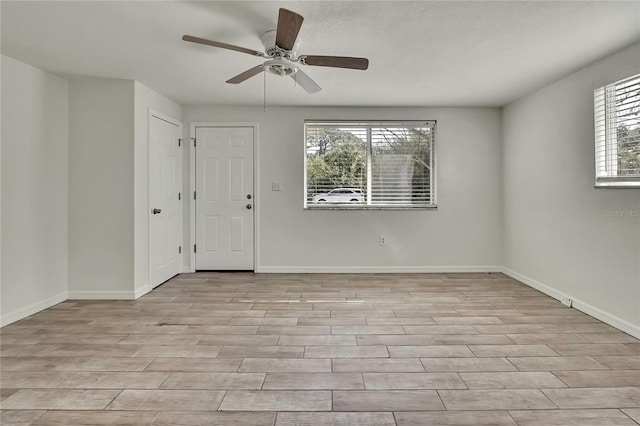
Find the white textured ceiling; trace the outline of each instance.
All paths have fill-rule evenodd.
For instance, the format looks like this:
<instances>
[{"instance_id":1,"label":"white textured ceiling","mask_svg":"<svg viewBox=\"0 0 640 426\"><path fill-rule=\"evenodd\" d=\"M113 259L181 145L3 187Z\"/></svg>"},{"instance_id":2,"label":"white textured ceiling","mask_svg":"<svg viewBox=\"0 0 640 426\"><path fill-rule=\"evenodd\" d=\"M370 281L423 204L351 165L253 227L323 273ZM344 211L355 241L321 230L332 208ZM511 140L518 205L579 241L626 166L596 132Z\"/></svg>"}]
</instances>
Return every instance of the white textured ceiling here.
<instances>
[{"instance_id":1,"label":"white textured ceiling","mask_svg":"<svg viewBox=\"0 0 640 426\"><path fill-rule=\"evenodd\" d=\"M303 69L324 89L316 94L308 95L290 79L267 74L267 102L271 105L383 106L501 106L640 39L640 2L593 1L589 2L463 1L374 1L220 2L216 1L178 2L147 1L67 2L1 1L1 53L38 67L73 78L77 76L95 76L136 80L184 105L260 105L263 101L263 78L259 75L237 86L224 83L229 78L260 63L260 58L236 52L183 42L180 36L188 34L261 50L260 34L275 27L278 8L284 7L303 15L305 20L300 33L300 54L361 56L370 58L370 70L360 71L307 66Z\"/></svg>"}]
</instances>

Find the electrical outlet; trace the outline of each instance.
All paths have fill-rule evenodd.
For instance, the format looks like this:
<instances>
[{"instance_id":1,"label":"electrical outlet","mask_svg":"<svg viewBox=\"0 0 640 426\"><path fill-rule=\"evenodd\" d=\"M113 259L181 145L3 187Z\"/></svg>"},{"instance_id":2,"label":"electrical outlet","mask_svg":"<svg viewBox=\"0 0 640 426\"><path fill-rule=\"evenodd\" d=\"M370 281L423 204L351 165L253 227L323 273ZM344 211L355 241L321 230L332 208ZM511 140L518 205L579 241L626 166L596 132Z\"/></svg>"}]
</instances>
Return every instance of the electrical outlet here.
<instances>
[{"instance_id":1,"label":"electrical outlet","mask_svg":"<svg viewBox=\"0 0 640 426\"><path fill-rule=\"evenodd\" d=\"M386 246L387 244L387 242L386 237L381 235L380 237L379 235L379 242L380 246Z\"/></svg>"},{"instance_id":2,"label":"electrical outlet","mask_svg":"<svg viewBox=\"0 0 640 426\"><path fill-rule=\"evenodd\" d=\"M568 307L572 307L573 301L573 299L567 296L562 296L560 301L561 301L562 304Z\"/></svg>"},{"instance_id":3,"label":"electrical outlet","mask_svg":"<svg viewBox=\"0 0 640 426\"><path fill-rule=\"evenodd\" d=\"M272 182L272 191L281 191L281 186L279 182Z\"/></svg>"}]
</instances>

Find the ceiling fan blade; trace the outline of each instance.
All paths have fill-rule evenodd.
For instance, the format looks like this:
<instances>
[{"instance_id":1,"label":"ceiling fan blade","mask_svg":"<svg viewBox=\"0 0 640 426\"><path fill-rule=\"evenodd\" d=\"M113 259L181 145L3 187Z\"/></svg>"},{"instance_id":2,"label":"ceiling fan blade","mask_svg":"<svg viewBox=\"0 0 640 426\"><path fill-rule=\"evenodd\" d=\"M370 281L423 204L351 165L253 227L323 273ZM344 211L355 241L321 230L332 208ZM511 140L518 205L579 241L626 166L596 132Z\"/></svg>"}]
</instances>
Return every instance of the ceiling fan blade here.
<instances>
[{"instance_id":1,"label":"ceiling fan blade","mask_svg":"<svg viewBox=\"0 0 640 426\"><path fill-rule=\"evenodd\" d=\"M276 45L285 50L291 50L294 48L297 37L304 19L302 16L294 12L281 8L279 12L276 35Z\"/></svg>"},{"instance_id":2,"label":"ceiling fan blade","mask_svg":"<svg viewBox=\"0 0 640 426\"><path fill-rule=\"evenodd\" d=\"M183 35L182 40L190 42L212 46L236 51L253 55L257 56L266 57L263 53L258 51L245 48L229 44L206 39L188 35Z\"/></svg>"},{"instance_id":3,"label":"ceiling fan blade","mask_svg":"<svg viewBox=\"0 0 640 426\"><path fill-rule=\"evenodd\" d=\"M226 81L226 83L234 84L238 84L243 82L248 79L264 71L263 65L259 65L246 71Z\"/></svg>"},{"instance_id":4,"label":"ceiling fan blade","mask_svg":"<svg viewBox=\"0 0 640 426\"><path fill-rule=\"evenodd\" d=\"M366 70L369 64L369 60L366 58L349 57L329 56L324 56L311 55L307 56L303 56L303 63L307 65L318 66L333 67L353 69Z\"/></svg>"},{"instance_id":5,"label":"ceiling fan blade","mask_svg":"<svg viewBox=\"0 0 640 426\"><path fill-rule=\"evenodd\" d=\"M321 87L316 84L309 76L299 69L298 69L296 73L290 75L306 92L310 94L318 92L321 90Z\"/></svg>"}]
</instances>

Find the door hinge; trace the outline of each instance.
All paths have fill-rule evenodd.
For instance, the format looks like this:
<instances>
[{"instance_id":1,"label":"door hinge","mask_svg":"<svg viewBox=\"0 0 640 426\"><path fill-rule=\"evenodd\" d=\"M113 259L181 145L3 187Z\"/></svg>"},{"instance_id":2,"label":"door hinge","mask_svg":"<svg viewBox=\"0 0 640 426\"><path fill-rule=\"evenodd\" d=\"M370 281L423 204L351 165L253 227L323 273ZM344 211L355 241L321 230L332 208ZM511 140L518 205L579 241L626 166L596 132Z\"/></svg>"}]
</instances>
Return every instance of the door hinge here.
<instances>
[{"instance_id":1,"label":"door hinge","mask_svg":"<svg viewBox=\"0 0 640 426\"><path fill-rule=\"evenodd\" d=\"M196 138L191 138L193 141L194 148L195 147L197 146Z\"/></svg>"},{"instance_id":2,"label":"door hinge","mask_svg":"<svg viewBox=\"0 0 640 426\"><path fill-rule=\"evenodd\" d=\"M194 200L196 200L196 192L195 190L193 196Z\"/></svg>"},{"instance_id":3,"label":"door hinge","mask_svg":"<svg viewBox=\"0 0 640 426\"><path fill-rule=\"evenodd\" d=\"M178 196L178 200L181 200L181 194L179 191Z\"/></svg>"},{"instance_id":4,"label":"door hinge","mask_svg":"<svg viewBox=\"0 0 640 426\"><path fill-rule=\"evenodd\" d=\"M178 145L180 148L182 140L182 139L179 138L178 141Z\"/></svg>"},{"instance_id":5,"label":"door hinge","mask_svg":"<svg viewBox=\"0 0 640 426\"><path fill-rule=\"evenodd\" d=\"M198 252L197 251L197 248L195 243L194 245L194 253Z\"/></svg>"},{"instance_id":6,"label":"door hinge","mask_svg":"<svg viewBox=\"0 0 640 426\"><path fill-rule=\"evenodd\" d=\"M179 254L181 254L182 250L181 251L181 246L179 246L178 251Z\"/></svg>"}]
</instances>

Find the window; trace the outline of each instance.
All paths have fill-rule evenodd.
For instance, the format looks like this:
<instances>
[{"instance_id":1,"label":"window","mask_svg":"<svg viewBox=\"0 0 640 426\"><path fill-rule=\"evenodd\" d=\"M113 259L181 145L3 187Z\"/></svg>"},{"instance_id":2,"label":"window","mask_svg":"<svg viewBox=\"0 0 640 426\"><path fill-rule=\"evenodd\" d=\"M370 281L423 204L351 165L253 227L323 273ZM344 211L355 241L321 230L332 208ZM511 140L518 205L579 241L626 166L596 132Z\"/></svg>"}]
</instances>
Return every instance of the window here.
<instances>
[{"instance_id":1,"label":"window","mask_svg":"<svg viewBox=\"0 0 640 426\"><path fill-rule=\"evenodd\" d=\"M305 208L353 208L357 209L378 208L436 208L435 192L434 147L435 121L340 122L306 121L305 126Z\"/></svg>"},{"instance_id":2,"label":"window","mask_svg":"<svg viewBox=\"0 0 640 426\"><path fill-rule=\"evenodd\" d=\"M596 146L595 150L596 182L596 187L640 187L640 74L597 88L594 93L595 131Z\"/></svg>"}]
</instances>

